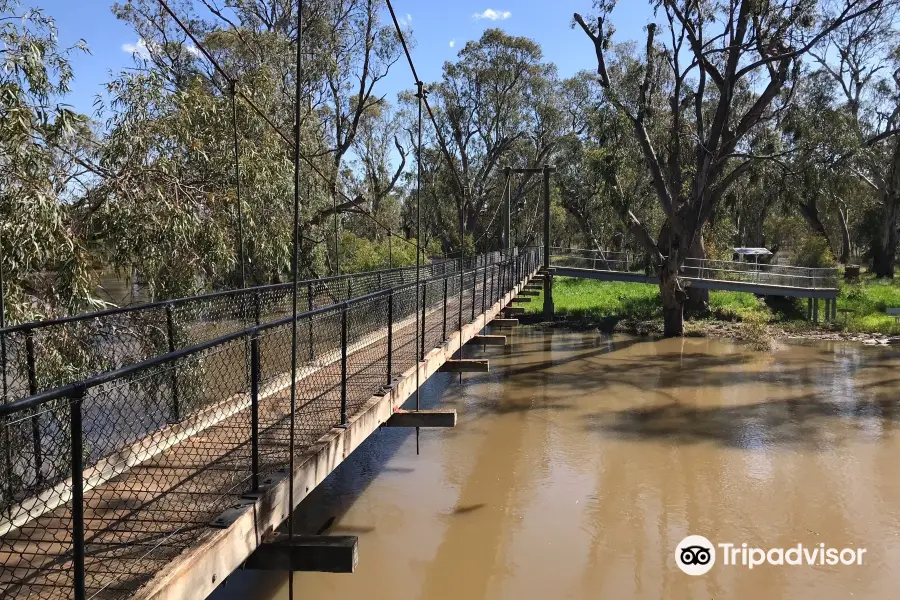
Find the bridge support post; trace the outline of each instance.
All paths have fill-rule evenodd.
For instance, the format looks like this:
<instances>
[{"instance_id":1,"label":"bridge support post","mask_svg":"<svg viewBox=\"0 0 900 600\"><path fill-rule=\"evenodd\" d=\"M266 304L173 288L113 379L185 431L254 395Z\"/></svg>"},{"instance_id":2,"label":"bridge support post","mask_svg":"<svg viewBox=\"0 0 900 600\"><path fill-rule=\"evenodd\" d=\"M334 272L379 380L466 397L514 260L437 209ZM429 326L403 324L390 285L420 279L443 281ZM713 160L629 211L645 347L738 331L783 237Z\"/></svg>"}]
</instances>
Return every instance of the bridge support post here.
<instances>
[{"instance_id":1,"label":"bridge support post","mask_svg":"<svg viewBox=\"0 0 900 600\"><path fill-rule=\"evenodd\" d=\"M387 376L386 387L390 388L393 380L392 374L393 330L393 320L394 292L392 288L388 296L387 329ZM446 291L446 279L445 281L445 293Z\"/></svg>"},{"instance_id":2,"label":"bridge support post","mask_svg":"<svg viewBox=\"0 0 900 600\"><path fill-rule=\"evenodd\" d=\"M85 572L85 537L84 520L83 435L83 416L82 407L85 389L80 385L70 397L70 427L72 479L71 493L72 497L72 532L73 554L72 564L73 576L73 597L77 600L82 600L86 599Z\"/></svg>"},{"instance_id":3,"label":"bridge support post","mask_svg":"<svg viewBox=\"0 0 900 600\"><path fill-rule=\"evenodd\" d=\"M510 209L511 199L511 167L505 167L504 172L505 182L502 217L503 219L503 245L504 253L508 256L510 248L512 247L511 230L511 213Z\"/></svg>"},{"instance_id":4,"label":"bridge support post","mask_svg":"<svg viewBox=\"0 0 900 600\"><path fill-rule=\"evenodd\" d=\"M832 300L829 298L825 298L825 307L824 322L829 322L831 317L831 304Z\"/></svg>"},{"instance_id":5,"label":"bridge support post","mask_svg":"<svg viewBox=\"0 0 900 600\"><path fill-rule=\"evenodd\" d=\"M342 307L341 316L341 389L340 426L344 427L348 427L347 394L347 344L348 346L347 316L348 310L346 305Z\"/></svg>"},{"instance_id":6,"label":"bridge support post","mask_svg":"<svg viewBox=\"0 0 900 600\"><path fill-rule=\"evenodd\" d=\"M34 331L29 329L25 332L26 366L28 383L29 395L34 395L38 393L34 341ZM42 454L40 427L38 413L38 409L34 409L34 415L31 420L32 443L35 475L36 481L43 482L42 468L43 462ZM174 367L173 369L173 379L174 377Z\"/></svg>"},{"instance_id":7,"label":"bridge support post","mask_svg":"<svg viewBox=\"0 0 900 600\"><path fill-rule=\"evenodd\" d=\"M422 285L422 291L421 320L421 327L420 338L419 355L416 361L420 361L424 360L425 352L426 330L426 312L427 290L428 283L425 280Z\"/></svg>"},{"instance_id":8,"label":"bridge support post","mask_svg":"<svg viewBox=\"0 0 900 600\"><path fill-rule=\"evenodd\" d=\"M257 333L254 333L251 338L251 358L250 362L251 390L251 430L250 434L251 448L251 491L256 493L259 489L259 393L260 365L259 338Z\"/></svg>"},{"instance_id":9,"label":"bridge support post","mask_svg":"<svg viewBox=\"0 0 900 600\"><path fill-rule=\"evenodd\" d=\"M172 402L170 408L170 423L177 423L181 421L181 412L177 371L177 362L172 368L171 378L172 394ZM167 328L167 339L169 352L174 352L176 348L174 320L171 303L167 303L165 309Z\"/></svg>"},{"instance_id":10,"label":"bridge support post","mask_svg":"<svg viewBox=\"0 0 900 600\"><path fill-rule=\"evenodd\" d=\"M447 341L447 315L448 293L448 279L445 277L443 280L443 287L442 328L442 341Z\"/></svg>"},{"instance_id":11,"label":"bridge support post","mask_svg":"<svg viewBox=\"0 0 900 600\"><path fill-rule=\"evenodd\" d=\"M832 306L832 313L831 318L832 322L835 322L837 318L837 308L836 310L837 302L837 297L836 297L832 299L831 308Z\"/></svg>"},{"instance_id":12,"label":"bridge support post","mask_svg":"<svg viewBox=\"0 0 900 600\"><path fill-rule=\"evenodd\" d=\"M808 298L807 307L807 319L808 321L812 321L812 306L813 300L812 298Z\"/></svg>"},{"instance_id":13,"label":"bridge support post","mask_svg":"<svg viewBox=\"0 0 900 600\"><path fill-rule=\"evenodd\" d=\"M313 320L309 318L308 328L309 350L309 359L311 362L314 358L313 331ZM308 311L312 311L314 306L313 299L313 285L311 281L307 286L307 301Z\"/></svg>"},{"instance_id":14,"label":"bridge support post","mask_svg":"<svg viewBox=\"0 0 900 600\"><path fill-rule=\"evenodd\" d=\"M550 176L554 169L545 163L543 170L544 223L543 241L544 245L544 256L543 267L546 272L544 278L544 295L543 314L544 318L551 318L554 313L554 305L552 293L552 276L549 271L551 260L550 219Z\"/></svg>"},{"instance_id":15,"label":"bridge support post","mask_svg":"<svg viewBox=\"0 0 900 600\"><path fill-rule=\"evenodd\" d=\"M812 299L813 305L813 322L818 324L819 320L819 303L818 298Z\"/></svg>"}]
</instances>

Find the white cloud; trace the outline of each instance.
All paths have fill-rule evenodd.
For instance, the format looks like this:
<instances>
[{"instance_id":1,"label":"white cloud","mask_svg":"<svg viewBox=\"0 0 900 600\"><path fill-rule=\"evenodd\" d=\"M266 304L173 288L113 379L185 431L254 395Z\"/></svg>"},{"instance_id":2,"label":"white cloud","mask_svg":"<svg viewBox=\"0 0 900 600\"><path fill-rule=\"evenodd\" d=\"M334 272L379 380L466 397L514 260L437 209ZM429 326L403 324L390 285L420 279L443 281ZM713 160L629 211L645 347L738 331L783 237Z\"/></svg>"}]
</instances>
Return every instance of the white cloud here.
<instances>
[{"instance_id":1,"label":"white cloud","mask_svg":"<svg viewBox=\"0 0 900 600\"><path fill-rule=\"evenodd\" d=\"M473 14L473 19L479 20L482 19L487 19L493 21L509 19L512 15L510 11L500 11L489 8L480 13Z\"/></svg>"},{"instance_id":2,"label":"white cloud","mask_svg":"<svg viewBox=\"0 0 900 600\"><path fill-rule=\"evenodd\" d=\"M450 40L449 45L450 48L454 48L456 44L456 43L455 39L451 39L453 40Z\"/></svg>"},{"instance_id":3,"label":"white cloud","mask_svg":"<svg viewBox=\"0 0 900 600\"><path fill-rule=\"evenodd\" d=\"M142 58L149 58L149 52L146 43L143 39L139 39L136 44L126 43L121 46L123 52L134 55L135 54Z\"/></svg>"},{"instance_id":4,"label":"white cloud","mask_svg":"<svg viewBox=\"0 0 900 600\"><path fill-rule=\"evenodd\" d=\"M136 54L139 58L146 59L151 55L147 44L144 39L139 39L135 44L129 43L122 44L121 49L124 52L132 55ZM184 46L186 51L193 56L198 58L202 56L201 52L197 47L189 43Z\"/></svg>"}]
</instances>

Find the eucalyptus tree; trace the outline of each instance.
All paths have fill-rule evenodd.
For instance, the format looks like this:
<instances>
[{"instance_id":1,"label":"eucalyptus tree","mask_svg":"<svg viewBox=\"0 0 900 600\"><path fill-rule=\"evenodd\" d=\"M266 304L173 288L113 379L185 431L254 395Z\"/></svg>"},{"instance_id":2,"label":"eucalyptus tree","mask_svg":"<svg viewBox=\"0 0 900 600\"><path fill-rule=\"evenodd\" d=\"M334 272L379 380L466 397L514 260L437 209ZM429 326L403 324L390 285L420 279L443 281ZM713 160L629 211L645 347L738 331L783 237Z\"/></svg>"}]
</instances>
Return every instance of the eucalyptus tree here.
<instances>
[{"instance_id":1,"label":"eucalyptus tree","mask_svg":"<svg viewBox=\"0 0 900 600\"><path fill-rule=\"evenodd\" d=\"M872 270L878 277L893 277L895 256L900 238L900 136L900 76L899 27L900 7L898 3L885 1L856 19L848 20L831 29L814 51L814 55L823 72L833 80L841 101L836 103L849 118L855 138L856 153L848 149L846 165L877 198L880 205L880 222L871 242ZM852 0L834 0L828 6L828 16L833 19L854 8Z\"/></svg>"},{"instance_id":2,"label":"eucalyptus tree","mask_svg":"<svg viewBox=\"0 0 900 600\"><path fill-rule=\"evenodd\" d=\"M332 223L344 211L373 211L396 184L396 179L365 182L371 170L356 171L347 159L363 145L356 143L361 127L372 129L384 102L376 87L399 57L399 47L382 20L383 0L314 0L304 4L304 69L298 74L294 53L297 41L296 4L272 0L172 2L172 8L202 46L201 50L156 0L130 0L114 7L115 14L132 24L142 43L137 72L124 75L116 85L110 131L146 132L142 159L123 144L109 146L107 160L134 159L117 167L143 184L125 189L113 179L97 190L96 198L104 191L126 213L126 203L160 204L161 215L173 208L172 191L177 188L179 214L190 218L167 231L163 220L141 221L120 240L118 257L149 269L158 290L166 286L183 292L190 286L235 282L239 259L237 182L240 175L244 229L245 268L252 282L278 280L289 270L294 104L299 101L302 162L301 269L316 275L324 261L334 265ZM178 227L192 225L197 243L183 251L184 269L148 265L149 255L136 253L146 236L172 236L159 246L179 245ZM232 97L236 91L239 168L234 167ZM155 177L167 160L166 180ZM295 83L299 77L302 95L295 99ZM379 198L366 198L373 189ZM111 156L114 147L121 156Z\"/></svg>"},{"instance_id":3,"label":"eucalyptus tree","mask_svg":"<svg viewBox=\"0 0 900 600\"><path fill-rule=\"evenodd\" d=\"M616 200L615 194L622 193L630 199L631 206L649 218L654 206L648 203L650 188L646 185L649 181L641 166L640 152L615 107L605 100L596 78L587 72L581 72L562 82L561 93L564 100L564 130L558 141L555 159L557 170L554 176L554 184L559 190L561 204L574 221L587 247L598 250L609 249L625 251L632 240L623 235L622 227L613 208ZM625 190L613 189L616 177Z\"/></svg>"},{"instance_id":4,"label":"eucalyptus tree","mask_svg":"<svg viewBox=\"0 0 900 600\"><path fill-rule=\"evenodd\" d=\"M636 89L621 88L610 76L607 62L613 30L608 20L616 0L594 0L595 15L587 21L577 13L573 19L591 41L597 61L597 71L606 97L630 124L649 171L658 201L668 220L660 235L655 237L625 205L619 212L631 231L654 258L663 306L665 336L675 336L683 334L683 311L686 292L678 274L720 202L731 187L759 160L745 144L751 132L789 103L800 72L801 59L825 37L843 25L880 8L885 0L848 0L847 5L830 19L820 19L818 2L810 0L780 0L762 3L755 0L655 0L652 4L663 17L664 33L652 22L647 28L642 78ZM667 100L666 118L670 132L662 145L652 138L650 129L659 117L653 103L660 95Z\"/></svg>"},{"instance_id":5,"label":"eucalyptus tree","mask_svg":"<svg viewBox=\"0 0 900 600\"><path fill-rule=\"evenodd\" d=\"M858 139L855 122L837 101L836 86L831 77L824 70L818 69L807 73L804 84L797 94L795 103L784 114L781 124L786 152L783 160L777 160L775 164L783 169L780 185L774 186L786 203L799 213L813 233L822 237L841 262L846 264L850 260L851 244L849 219L862 214L866 203L859 200L862 184L852 173L860 166Z\"/></svg>"},{"instance_id":6,"label":"eucalyptus tree","mask_svg":"<svg viewBox=\"0 0 900 600\"><path fill-rule=\"evenodd\" d=\"M457 61L444 63L442 81L428 87L438 126L447 145L440 147L451 184L450 191L455 201L455 219L445 225L452 231L462 215L464 232L468 235L475 234L477 228L489 222L500 223L492 217L499 205L503 184L502 169L506 166L534 166L549 161L561 122L555 66L543 62L543 53L538 44L528 38L511 36L499 29L487 29L478 40L469 42L458 52ZM517 185L512 199L516 210L528 212L523 205L532 186L532 177L524 177Z\"/></svg>"},{"instance_id":7,"label":"eucalyptus tree","mask_svg":"<svg viewBox=\"0 0 900 600\"><path fill-rule=\"evenodd\" d=\"M76 113L61 102L74 79L69 59L72 53L87 51L83 41L68 49L58 47L57 31L53 19L39 9L25 9L17 0L0 0L0 268L4 277L7 322L22 321L79 310L92 304L93 281L89 248L83 243L80 225L71 203L92 175L84 158L86 144L93 137L85 117Z\"/></svg>"}]
</instances>

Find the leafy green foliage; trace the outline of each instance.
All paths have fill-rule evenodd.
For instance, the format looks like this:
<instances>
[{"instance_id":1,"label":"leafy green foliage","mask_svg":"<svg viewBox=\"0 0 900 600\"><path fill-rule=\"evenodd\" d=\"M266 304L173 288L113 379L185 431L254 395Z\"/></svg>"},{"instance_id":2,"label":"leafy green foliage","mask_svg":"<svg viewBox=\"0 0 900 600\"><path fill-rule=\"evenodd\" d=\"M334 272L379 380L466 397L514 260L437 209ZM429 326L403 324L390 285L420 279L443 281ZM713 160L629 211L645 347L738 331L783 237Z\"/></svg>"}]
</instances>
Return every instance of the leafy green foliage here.
<instances>
[{"instance_id":1,"label":"leafy green foliage","mask_svg":"<svg viewBox=\"0 0 900 600\"><path fill-rule=\"evenodd\" d=\"M837 264L827 240L821 236L813 235L807 235L800 238L793 248L792 259L792 264L804 267L820 268L833 267Z\"/></svg>"},{"instance_id":2,"label":"leafy green foliage","mask_svg":"<svg viewBox=\"0 0 900 600\"><path fill-rule=\"evenodd\" d=\"M4 275L8 322L20 322L90 306L92 284L90 261L73 206L64 203L83 171L76 163L89 134L85 118L58 102L69 89L73 76L69 61L71 53L87 50L82 42L69 49L59 49L54 21L38 9L23 9L16 0L0 0L0 265Z\"/></svg>"}]
</instances>

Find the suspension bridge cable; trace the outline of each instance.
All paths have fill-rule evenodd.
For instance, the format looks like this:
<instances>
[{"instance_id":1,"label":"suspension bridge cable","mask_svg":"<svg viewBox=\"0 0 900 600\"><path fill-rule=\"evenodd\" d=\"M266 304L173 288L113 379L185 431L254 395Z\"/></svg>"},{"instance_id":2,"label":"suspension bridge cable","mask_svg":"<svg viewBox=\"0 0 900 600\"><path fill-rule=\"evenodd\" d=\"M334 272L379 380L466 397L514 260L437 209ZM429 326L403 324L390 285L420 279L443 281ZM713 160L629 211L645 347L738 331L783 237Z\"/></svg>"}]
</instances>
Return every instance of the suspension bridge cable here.
<instances>
[{"instance_id":1,"label":"suspension bridge cable","mask_svg":"<svg viewBox=\"0 0 900 600\"><path fill-rule=\"evenodd\" d=\"M458 173L447 148L446 141L435 119L434 114L426 96L422 99L430 120L434 126L441 150L445 157L452 172L461 193L464 191L465 187ZM391 16L399 39L415 80L418 82L419 78L410 52L392 4L391 0L385 0Z\"/></svg>"},{"instance_id":2,"label":"suspension bridge cable","mask_svg":"<svg viewBox=\"0 0 900 600\"><path fill-rule=\"evenodd\" d=\"M240 151L237 120L238 120L235 83L231 80L231 105L232 113L235 178L236 200L237 206L238 228L238 250L240 267L241 283L241 289L246 288L246 273L244 247L243 224L243 210L241 194L240 177Z\"/></svg>"},{"instance_id":3,"label":"suspension bridge cable","mask_svg":"<svg viewBox=\"0 0 900 600\"><path fill-rule=\"evenodd\" d=\"M296 146L295 142L289 138L253 100L238 87L236 79L230 76L199 40L187 27L170 7L165 0L156 0L173 19L182 31L186 34L219 74L233 85L238 96L279 135L285 143L292 147ZM412 246L416 246L418 252L419 246L403 237L392 233L390 229L374 216L364 211L356 213L363 215L385 231ZM328 177L305 155L301 155L300 159L315 173L325 181L329 181ZM357 202L349 197L346 193L338 189L336 192L348 203L352 206L356 206ZM299 81L300 75L298 71L297 77ZM297 130L299 136L299 128Z\"/></svg>"},{"instance_id":4,"label":"suspension bridge cable","mask_svg":"<svg viewBox=\"0 0 900 600\"><path fill-rule=\"evenodd\" d=\"M457 184L460 194L459 204L460 226L460 254L459 265L460 279L458 325L460 340L459 356L462 356L462 306L463 300L465 247L464 234L464 208L465 200L464 195L465 187L454 164L447 148L446 141L437 123L426 94L422 94L421 103L425 106L438 138L440 147ZM394 9L391 0L385 0L399 39L412 73L417 83L420 82L413 60Z\"/></svg>"},{"instance_id":5,"label":"suspension bridge cable","mask_svg":"<svg viewBox=\"0 0 900 600\"><path fill-rule=\"evenodd\" d=\"M296 61L297 73L295 89L294 124L295 128L294 147L294 194L293 217L292 274L292 302L291 379L290 406L289 461L289 498L288 531L290 538L294 537L294 522L293 513L294 505L295 415L296 411L297 357L298 263L300 194L300 117L301 80L300 75L302 64L302 22L303 0L298 0ZM289 593L293 599L293 577L291 572L289 576Z\"/></svg>"}]
</instances>

